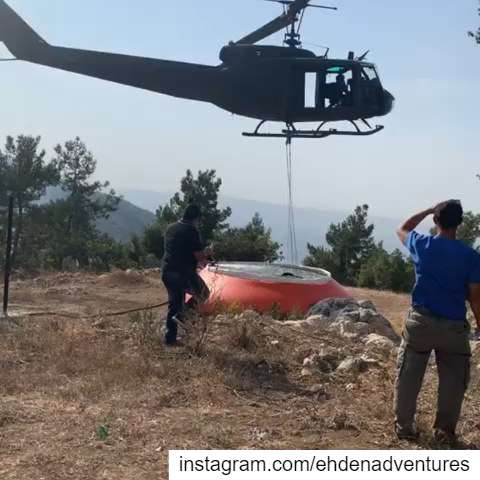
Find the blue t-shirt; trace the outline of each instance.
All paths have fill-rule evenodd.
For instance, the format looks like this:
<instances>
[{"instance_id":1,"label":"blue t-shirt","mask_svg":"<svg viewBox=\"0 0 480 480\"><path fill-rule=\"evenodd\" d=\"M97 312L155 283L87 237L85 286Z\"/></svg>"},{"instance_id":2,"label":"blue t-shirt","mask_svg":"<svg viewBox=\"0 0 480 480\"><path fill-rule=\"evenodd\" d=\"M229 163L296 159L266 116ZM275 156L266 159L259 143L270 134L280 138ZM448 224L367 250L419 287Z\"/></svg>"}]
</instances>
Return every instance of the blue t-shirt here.
<instances>
[{"instance_id":1,"label":"blue t-shirt","mask_svg":"<svg viewBox=\"0 0 480 480\"><path fill-rule=\"evenodd\" d=\"M439 316L458 321L464 321L467 313L466 304L470 284L480 284L480 254L460 241L447 239L436 236L422 235L412 230L408 236L405 245L408 249L415 264L416 282L413 292L413 306L422 307Z\"/></svg>"}]
</instances>

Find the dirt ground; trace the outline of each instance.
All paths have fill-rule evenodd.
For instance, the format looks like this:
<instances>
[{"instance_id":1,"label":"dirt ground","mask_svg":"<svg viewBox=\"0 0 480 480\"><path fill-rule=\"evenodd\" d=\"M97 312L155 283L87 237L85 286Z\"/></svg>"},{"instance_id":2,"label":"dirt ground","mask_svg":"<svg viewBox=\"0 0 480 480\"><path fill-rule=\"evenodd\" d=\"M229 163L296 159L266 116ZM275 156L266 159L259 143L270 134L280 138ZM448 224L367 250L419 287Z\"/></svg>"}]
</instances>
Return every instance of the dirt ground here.
<instances>
[{"instance_id":1,"label":"dirt ground","mask_svg":"<svg viewBox=\"0 0 480 480\"><path fill-rule=\"evenodd\" d=\"M198 319L187 349L164 350L159 329L165 314L164 310L109 318L103 314L159 303L166 297L157 271L144 274L117 272L100 276L81 274L43 275L36 279L14 281L12 293L13 313L52 312L44 317L19 318L18 325L1 325L2 352L0 363L0 479L11 479L166 479L169 449L352 449L437 448L429 433L434 414L436 379L432 365L419 404L419 422L423 435L419 443L397 442L392 433L392 401L395 358L393 354L377 367L358 375L306 377L301 375L303 359L323 346L342 341L345 348L354 352L361 348L354 342L331 337L320 338L262 325L237 327L231 322L228 329L219 322L214 329ZM480 443L480 352L475 352L471 387L466 402L459 432L472 449ZM372 300L399 332L408 306L408 296L389 293L352 289L355 298ZM70 315L89 318L75 319L59 316L58 312Z\"/></svg>"}]
</instances>

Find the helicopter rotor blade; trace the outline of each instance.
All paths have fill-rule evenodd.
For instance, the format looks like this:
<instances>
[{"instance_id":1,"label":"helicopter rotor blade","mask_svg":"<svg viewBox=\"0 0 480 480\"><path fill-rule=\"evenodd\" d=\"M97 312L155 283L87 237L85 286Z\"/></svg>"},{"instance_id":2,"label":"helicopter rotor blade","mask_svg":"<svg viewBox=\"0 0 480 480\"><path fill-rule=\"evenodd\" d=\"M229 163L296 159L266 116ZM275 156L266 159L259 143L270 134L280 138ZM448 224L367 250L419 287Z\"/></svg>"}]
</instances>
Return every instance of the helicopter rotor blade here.
<instances>
[{"instance_id":1,"label":"helicopter rotor blade","mask_svg":"<svg viewBox=\"0 0 480 480\"><path fill-rule=\"evenodd\" d=\"M303 10L308 7L310 0L292 0L291 2L288 0L280 0L280 3L287 2L283 4L288 6L287 12L281 15L273 20L235 43L240 44L254 44L274 34L297 21L297 15Z\"/></svg>"},{"instance_id":2,"label":"helicopter rotor blade","mask_svg":"<svg viewBox=\"0 0 480 480\"><path fill-rule=\"evenodd\" d=\"M305 7L312 7L317 8L337 11L339 9L336 7L328 6L313 4L309 4ZM270 2L277 3L288 6L293 4L295 0L264 0Z\"/></svg>"}]
</instances>

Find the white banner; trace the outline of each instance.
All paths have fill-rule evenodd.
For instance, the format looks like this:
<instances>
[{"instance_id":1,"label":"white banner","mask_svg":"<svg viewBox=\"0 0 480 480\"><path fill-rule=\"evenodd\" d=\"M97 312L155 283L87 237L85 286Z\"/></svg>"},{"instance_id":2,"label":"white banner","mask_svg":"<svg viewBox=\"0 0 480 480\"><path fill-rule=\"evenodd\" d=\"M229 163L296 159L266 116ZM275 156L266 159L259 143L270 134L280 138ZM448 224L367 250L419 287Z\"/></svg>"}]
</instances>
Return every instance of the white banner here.
<instances>
[{"instance_id":1,"label":"white banner","mask_svg":"<svg viewBox=\"0 0 480 480\"><path fill-rule=\"evenodd\" d=\"M359 479L368 478L408 480L444 480L480 479L480 453L473 451L417 451L397 451L171 451L169 457L169 479L174 480L248 480L319 479Z\"/></svg>"}]
</instances>

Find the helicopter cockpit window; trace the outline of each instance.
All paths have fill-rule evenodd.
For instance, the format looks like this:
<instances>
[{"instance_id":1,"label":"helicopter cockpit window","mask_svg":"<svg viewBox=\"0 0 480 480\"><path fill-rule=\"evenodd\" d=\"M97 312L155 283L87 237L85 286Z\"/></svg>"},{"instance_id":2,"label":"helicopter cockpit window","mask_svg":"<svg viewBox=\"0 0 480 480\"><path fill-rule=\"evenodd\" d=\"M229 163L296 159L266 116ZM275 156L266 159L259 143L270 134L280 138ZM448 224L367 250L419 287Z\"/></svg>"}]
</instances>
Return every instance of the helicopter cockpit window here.
<instances>
[{"instance_id":1,"label":"helicopter cockpit window","mask_svg":"<svg viewBox=\"0 0 480 480\"><path fill-rule=\"evenodd\" d=\"M383 98L383 90L376 69L372 66L363 66L360 72L359 93L361 103L370 106L380 106Z\"/></svg>"},{"instance_id":2,"label":"helicopter cockpit window","mask_svg":"<svg viewBox=\"0 0 480 480\"><path fill-rule=\"evenodd\" d=\"M379 82L379 78L375 68L373 67L363 67L361 70L361 79L366 81Z\"/></svg>"},{"instance_id":3,"label":"helicopter cockpit window","mask_svg":"<svg viewBox=\"0 0 480 480\"><path fill-rule=\"evenodd\" d=\"M323 108L330 109L349 106L353 106L353 73L351 69L341 66L333 66L326 69L325 79L325 83L322 89L319 89L318 96L319 102L323 102Z\"/></svg>"}]
</instances>

